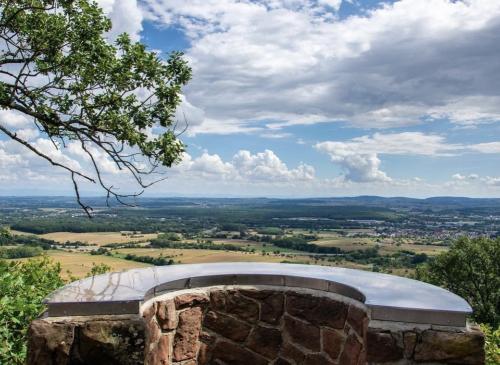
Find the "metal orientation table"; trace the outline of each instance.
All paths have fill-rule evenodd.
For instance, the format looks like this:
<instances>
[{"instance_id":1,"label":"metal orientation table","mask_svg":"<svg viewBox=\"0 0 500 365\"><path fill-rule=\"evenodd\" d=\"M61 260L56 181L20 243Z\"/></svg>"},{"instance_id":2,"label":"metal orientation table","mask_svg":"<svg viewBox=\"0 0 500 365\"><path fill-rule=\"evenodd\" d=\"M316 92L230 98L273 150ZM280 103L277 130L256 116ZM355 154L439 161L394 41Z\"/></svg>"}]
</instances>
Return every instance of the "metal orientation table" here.
<instances>
[{"instance_id":1,"label":"metal orientation table","mask_svg":"<svg viewBox=\"0 0 500 365\"><path fill-rule=\"evenodd\" d=\"M48 316L94 315L107 314L136 314L144 301L167 292L191 288L221 285L266 285L323 290L340 294L357 300L364 303L370 308L372 320L383 320L447 326L466 326L466 316L473 311L468 303L460 297L444 289L422 282L392 275L343 268L309 265L245 262L247 263L219 263L160 266L104 274L73 282L52 293L45 301L48 307Z\"/></svg>"}]
</instances>

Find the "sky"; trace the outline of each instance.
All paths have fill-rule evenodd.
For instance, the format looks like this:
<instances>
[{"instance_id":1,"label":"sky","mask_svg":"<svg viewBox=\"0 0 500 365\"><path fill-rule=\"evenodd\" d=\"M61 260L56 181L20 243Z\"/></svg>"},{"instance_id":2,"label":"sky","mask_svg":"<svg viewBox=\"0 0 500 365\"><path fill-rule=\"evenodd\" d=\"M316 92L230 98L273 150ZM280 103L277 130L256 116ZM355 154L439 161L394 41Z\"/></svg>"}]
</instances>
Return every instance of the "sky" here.
<instances>
[{"instance_id":1,"label":"sky","mask_svg":"<svg viewBox=\"0 0 500 365\"><path fill-rule=\"evenodd\" d=\"M110 41L124 31L166 59L172 50L183 51L193 70L193 77L183 92L183 102L176 115L189 121L189 128L182 138L188 147L182 163L165 172L168 179L148 189L146 194L152 196L262 196L285 197L373 195L423 197L444 195L500 198L500 0L402 0L398 1L348 0L98 0L113 23L113 29L107 36ZM66 173L58 171L20 146L0 135L0 195L72 195L72 186ZM51 150L51 145L20 116L4 109L0 114L0 121L27 138L38 147L57 158L83 168L85 163L75 149ZM132 178L119 172L103 157L101 162L110 181L117 181L125 193L135 189ZM83 193L95 195L100 190L86 185Z\"/></svg>"}]
</instances>

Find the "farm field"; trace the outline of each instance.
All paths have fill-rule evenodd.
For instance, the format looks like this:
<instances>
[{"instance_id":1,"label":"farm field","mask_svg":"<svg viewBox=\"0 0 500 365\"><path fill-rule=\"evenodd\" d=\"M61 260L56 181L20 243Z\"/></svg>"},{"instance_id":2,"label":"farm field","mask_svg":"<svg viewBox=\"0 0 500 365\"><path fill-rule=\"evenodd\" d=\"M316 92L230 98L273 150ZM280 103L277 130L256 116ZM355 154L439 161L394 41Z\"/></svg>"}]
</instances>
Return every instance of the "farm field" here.
<instances>
[{"instance_id":1,"label":"farm field","mask_svg":"<svg viewBox=\"0 0 500 365\"><path fill-rule=\"evenodd\" d=\"M111 267L111 271L121 271L134 268L146 267L151 265L146 264L103 255L91 255L83 253L58 250L50 250L45 253L55 262L59 262L61 265L63 278L67 279L71 276L80 278L86 276L91 269L94 263L97 265L102 263ZM33 259L33 258L16 259L22 261Z\"/></svg>"},{"instance_id":2,"label":"farm field","mask_svg":"<svg viewBox=\"0 0 500 365\"><path fill-rule=\"evenodd\" d=\"M53 240L57 242L63 243L68 241L73 242L78 241L99 246L111 243L122 243L146 241L156 238L158 234L141 234L140 237L134 237L122 235L120 232L95 232L83 233L61 232L55 232L39 235L38 236L42 238Z\"/></svg>"},{"instance_id":3,"label":"farm field","mask_svg":"<svg viewBox=\"0 0 500 365\"><path fill-rule=\"evenodd\" d=\"M415 252L416 254L424 253L428 255L435 255L448 249L446 246L426 245L421 245L409 243L396 243L391 239L383 239L378 242L373 238L340 237L324 236L322 238L320 233L320 239L310 242L320 246L331 247L336 247L346 251L363 250L379 246L379 253L382 255L390 255L398 251L406 250Z\"/></svg>"},{"instance_id":4,"label":"farm field","mask_svg":"<svg viewBox=\"0 0 500 365\"><path fill-rule=\"evenodd\" d=\"M317 260L306 255L283 255L269 254L263 255L260 253L238 252L232 251L208 250L174 249L145 249L139 248L137 249L121 249L113 250L113 252L124 255L129 254L157 257L161 255L165 257L171 257L177 264L180 260L181 264L199 263L224 262L272 262L277 263L286 261L288 263L315 264L330 266L338 266L350 268L365 269L369 269L371 265L363 265L345 261L339 262L332 262Z\"/></svg>"},{"instance_id":5,"label":"farm field","mask_svg":"<svg viewBox=\"0 0 500 365\"><path fill-rule=\"evenodd\" d=\"M292 260L297 262L306 260L310 258L305 256L289 258L278 255L263 255L260 253L256 253L233 251L213 250L183 249L171 249L167 248L151 249L137 249L122 249L114 250L112 251L122 255L133 254L140 256L147 256L158 257L162 255L165 257L172 257L176 263L180 261L182 263L198 263L221 262L246 262L250 261L263 262L280 262L286 259L292 261Z\"/></svg>"},{"instance_id":6,"label":"farm field","mask_svg":"<svg viewBox=\"0 0 500 365\"><path fill-rule=\"evenodd\" d=\"M345 261L339 262L318 261L310 257L297 255L284 257L280 255L238 252L215 250L166 249L142 249L123 249L113 250L114 254L122 255L131 254L158 257L161 255L165 257L172 257L176 263L187 264L202 263L225 262L270 262L277 263L285 261L288 263L315 264L360 269L370 269L370 265L363 265ZM90 255L85 253L73 251L50 250L45 253L54 261L61 264L63 278L68 279L72 276L73 277L81 278L86 276L94 265L105 264L111 267L111 271L121 271L136 268L148 267L152 265L124 259L119 257L102 255ZM37 258L15 259L21 261L31 260Z\"/></svg>"}]
</instances>

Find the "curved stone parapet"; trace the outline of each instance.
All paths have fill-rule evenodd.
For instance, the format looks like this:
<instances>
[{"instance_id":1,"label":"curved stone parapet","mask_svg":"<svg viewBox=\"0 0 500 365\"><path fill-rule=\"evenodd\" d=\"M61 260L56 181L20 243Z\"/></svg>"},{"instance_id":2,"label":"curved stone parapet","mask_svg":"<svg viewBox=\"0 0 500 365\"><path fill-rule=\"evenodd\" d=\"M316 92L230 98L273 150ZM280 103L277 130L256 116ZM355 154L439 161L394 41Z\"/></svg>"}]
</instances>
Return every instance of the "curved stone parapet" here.
<instances>
[{"instance_id":1,"label":"curved stone parapet","mask_svg":"<svg viewBox=\"0 0 500 365\"><path fill-rule=\"evenodd\" d=\"M447 290L425 283L392 275L349 269L307 265L260 263L217 263L209 264L178 265L137 269L101 275L74 282L53 293L46 301L49 316L116 314L137 314L141 303L153 297L176 290L217 285L267 285L305 288L337 293L364 303L371 310L371 319L451 326L465 326L466 316L472 312L471 308L465 300Z\"/></svg>"},{"instance_id":2,"label":"curved stone parapet","mask_svg":"<svg viewBox=\"0 0 500 365\"><path fill-rule=\"evenodd\" d=\"M145 364L201 365L218 364L261 365L272 364L355 364L366 364L366 341L368 325L368 309L362 303L344 296L323 291L273 286L218 286L206 288L176 291L154 298L143 305L141 309L146 325Z\"/></svg>"},{"instance_id":3,"label":"curved stone parapet","mask_svg":"<svg viewBox=\"0 0 500 365\"><path fill-rule=\"evenodd\" d=\"M418 363L475 365L484 363L484 335L465 321L471 309L463 299L443 289L417 281L389 275L346 269L304 265L248 263L221 263L217 264L181 265L132 270L96 276L72 283L55 292L47 299L48 311L45 316L32 322L28 336L28 364L33 365L143 365L266 365L410 365Z\"/></svg>"}]
</instances>

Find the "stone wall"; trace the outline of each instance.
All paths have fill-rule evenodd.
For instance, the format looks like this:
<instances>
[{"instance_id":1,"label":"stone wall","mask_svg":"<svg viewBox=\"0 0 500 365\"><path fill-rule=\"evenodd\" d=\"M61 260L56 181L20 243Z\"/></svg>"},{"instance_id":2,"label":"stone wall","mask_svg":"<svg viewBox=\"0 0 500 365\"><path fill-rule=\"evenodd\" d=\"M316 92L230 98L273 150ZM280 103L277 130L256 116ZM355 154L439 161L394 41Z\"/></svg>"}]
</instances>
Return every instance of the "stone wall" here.
<instances>
[{"instance_id":1,"label":"stone wall","mask_svg":"<svg viewBox=\"0 0 500 365\"><path fill-rule=\"evenodd\" d=\"M334 294L309 290L292 291L215 288L156 299L146 305L143 315L146 322L146 364L202 365L209 364L240 364L245 365L284 364L365 364L365 341L368 322L367 308L354 301Z\"/></svg>"},{"instance_id":2,"label":"stone wall","mask_svg":"<svg viewBox=\"0 0 500 365\"><path fill-rule=\"evenodd\" d=\"M474 327L458 328L369 320L370 314L366 306L352 299L324 291L278 287L219 286L207 288L183 290L156 297L142 305L140 316L122 316L54 317L35 320L30 326L28 365L66 365L70 364L109 365L119 364L130 365L142 364L155 365L225 365L236 364L313 365L358 365L365 364L382 365L447 364L475 365L484 363L483 334Z\"/></svg>"},{"instance_id":3,"label":"stone wall","mask_svg":"<svg viewBox=\"0 0 500 365\"><path fill-rule=\"evenodd\" d=\"M92 364L99 365L134 365L143 363L145 338L144 323L142 319L137 316L97 316L93 317L66 317L37 319L31 323L28 335L29 339L27 365L88 365Z\"/></svg>"},{"instance_id":4,"label":"stone wall","mask_svg":"<svg viewBox=\"0 0 500 365\"><path fill-rule=\"evenodd\" d=\"M464 364L469 365L484 364L484 336L478 327L472 325L465 328L459 328L439 326L421 325L383 321L371 321L367 336L367 359L369 364L377 365L382 364L386 365L399 364Z\"/></svg>"}]
</instances>

